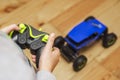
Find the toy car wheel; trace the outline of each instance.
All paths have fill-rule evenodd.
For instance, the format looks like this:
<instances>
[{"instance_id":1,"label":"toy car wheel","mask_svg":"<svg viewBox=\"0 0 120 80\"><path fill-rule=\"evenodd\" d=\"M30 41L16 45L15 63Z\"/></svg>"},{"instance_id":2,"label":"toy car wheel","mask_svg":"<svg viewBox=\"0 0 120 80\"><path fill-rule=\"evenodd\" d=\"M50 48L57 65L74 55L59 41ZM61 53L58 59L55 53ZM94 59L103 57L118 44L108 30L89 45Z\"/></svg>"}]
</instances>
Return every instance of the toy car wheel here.
<instances>
[{"instance_id":1,"label":"toy car wheel","mask_svg":"<svg viewBox=\"0 0 120 80\"><path fill-rule=\"evenodd\" d=\"M75 56L74 54L75 54L73 50L72 50L67 46L62 46L61 51L63 57L69 62L72 62L70 61L74 60Z\"/></svg>"},{"instance_id":2,"label":"toy car wheel","mask_svg":"<svg viewBox=\"0 0 120 80\"><path fill-rule=\"evenodd\" d=\"M103 47L107 48L111 46L116 42L117 38L117 36L113 33L112 33L105 35L103 38Z\"/></svg>"},{"instance_id":3,"label":"toy car wheel","mask_svg":"<svg viewBox=\"0 0 120 80\"><path fill-rule=\"evenodd\" d=\"M88 21L92 19L96 19L94 18L96 17L90 16L89 17L84 20L84 21Z\"/></svg>"},{"instance_id":4,"label":"toy car wheel","mask_svg":"<svg viewBox=\"0 0 120 80\"><path fill-rule=\"evenodd\" d=\"M63 45L64 45L65 41L63 37L62 36L58 36L55 40L54 42L54 46L59 48L60 50Z\"/></svg>"},{"instance_id":5,"label":"toy car wheel","mask_svg":"<svg viewBox=\"0 0 120 80\"><path fill-rule=\"evenodd\" d=\"M74 61L73 66L74 71L78 71L84 68L87 62L87 58L83 55L80 56Z\"/></svg>"}]
</instances>

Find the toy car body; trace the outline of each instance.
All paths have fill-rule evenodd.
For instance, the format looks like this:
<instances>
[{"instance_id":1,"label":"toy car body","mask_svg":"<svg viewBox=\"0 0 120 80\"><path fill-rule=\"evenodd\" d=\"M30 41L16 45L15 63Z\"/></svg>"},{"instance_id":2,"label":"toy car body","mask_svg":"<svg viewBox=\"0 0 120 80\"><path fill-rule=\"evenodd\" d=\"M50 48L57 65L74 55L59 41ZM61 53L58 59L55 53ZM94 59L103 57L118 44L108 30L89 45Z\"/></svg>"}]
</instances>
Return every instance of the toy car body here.
<instances>
[{"instance_id":1,"label":"toy car body","mask_svg":"<svg viewBox=\"0 0 120 80\"><path fill-rule=\"evenodd\" d=\"M106 31L107 27L96 19L89 19L91 20L84 21L76 26L70 31L65 39L68 44L76 51L77 51L83 47L84 47L91 43L92 42L96 41L101 35L104 35L102 34Z\"/></svg>"},{"instance_id":2,"label":"toy car body","mask_svg":"<svg viewBox=\"0 0 120 80\"><path fill-rule=\"evenodd\" d=\"M90 44L101 38L102 38L103 42L103 46L106 48L109 47L114 44L117 38L115 34L113 33L108 34L108 30L107 27L95 18L91 16L89 17L79 24L74 27L68 34L64 39L62 36L57 37L56 42L57 45L55 46L58 46L60 49L63 56L66 60L70 62L70 61L74 61L73 65L73 69L76 71L79 71L80 70L86 65L87 59L84 55L79 56L79 54L78 54L81 48L82 48L89 45Z\"/></svg>"}]
</instances>

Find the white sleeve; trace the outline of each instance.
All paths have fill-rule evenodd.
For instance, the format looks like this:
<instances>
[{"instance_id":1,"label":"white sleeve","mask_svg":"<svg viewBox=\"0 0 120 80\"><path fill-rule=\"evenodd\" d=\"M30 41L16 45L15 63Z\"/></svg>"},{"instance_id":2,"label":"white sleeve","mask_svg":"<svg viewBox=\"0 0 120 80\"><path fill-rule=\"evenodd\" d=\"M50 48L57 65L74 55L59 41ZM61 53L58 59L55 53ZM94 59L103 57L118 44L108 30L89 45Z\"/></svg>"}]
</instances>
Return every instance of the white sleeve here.
<instances>
[{"instance_id":1,"label":"white sleeve","mask_svg":"<svg viewBox=\"0 0 120 80\"><path fill-rule=\"evenodd\" d=\"M47 71L43 70L39 71L37 73L37 80L56 80L55 76L51 73Z\"/></svg>"}]
</instances>

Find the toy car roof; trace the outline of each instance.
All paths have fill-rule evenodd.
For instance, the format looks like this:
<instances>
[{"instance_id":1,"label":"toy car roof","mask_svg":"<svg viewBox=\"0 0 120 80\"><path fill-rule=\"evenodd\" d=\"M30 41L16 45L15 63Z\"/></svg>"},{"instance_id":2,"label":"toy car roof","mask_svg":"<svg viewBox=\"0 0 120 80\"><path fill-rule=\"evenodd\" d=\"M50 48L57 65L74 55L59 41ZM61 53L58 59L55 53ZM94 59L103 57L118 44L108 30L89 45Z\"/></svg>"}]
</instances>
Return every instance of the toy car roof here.
<instances>
[{"instance_id":1,"label":"toy car roof","mask_svg":"<svg viewBox=\"0 0 120 80\"><path fill-rule=\"evenodd\" d=\"M106 27L105 25L100 22L96 19L89 19L91 20L81 22L81 23L76 26L68 33L68 37L75 42L78 43L82 41L87 38L88 38L93 34L97 32L98 34L104 31Z\"/></svg>"}]
</instances>

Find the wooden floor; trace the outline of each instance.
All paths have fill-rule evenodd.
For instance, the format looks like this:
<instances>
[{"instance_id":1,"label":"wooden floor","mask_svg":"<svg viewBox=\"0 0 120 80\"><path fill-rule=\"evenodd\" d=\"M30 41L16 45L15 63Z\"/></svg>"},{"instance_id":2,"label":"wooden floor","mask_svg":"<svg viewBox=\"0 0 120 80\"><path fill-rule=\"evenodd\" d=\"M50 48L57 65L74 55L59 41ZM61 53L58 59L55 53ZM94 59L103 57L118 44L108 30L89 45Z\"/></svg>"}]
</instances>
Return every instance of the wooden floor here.
<instances>
[{"instance_id":1,"label":"wooden floor","mask_svg":"<svg viewBox=\"0 0 120 80\"><path fill-rule=\"evenodd\" d=\"M117 34L118 38L117 42L111 47L107 49L103 48L101 45L102 41L99 41L92 46L83 50L82 50L80 54L83 54L87 56L88 60L87 66L82 70L78 72L74 72L72 68L72 63L68 63L61 57L60 63L59 63L54 71L54 73L57 78L57 80L120 80L120 42L119 44L120 38L120 0L62 0L13 0L8 0L10 1L5 0L1 0L0 3L0 27L4 27L11 24L16 23L16 24L21 23L31 24L33 26L38 29L38 28L42 27L43 31L47 31L49 33L54 32L58 35L62 35L65 36L69 31L71 29L77 24L89 16L94 16L106 25L108 26L109 30L109 32L113 32Z\"/></svg>"}]
</instances>

